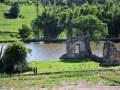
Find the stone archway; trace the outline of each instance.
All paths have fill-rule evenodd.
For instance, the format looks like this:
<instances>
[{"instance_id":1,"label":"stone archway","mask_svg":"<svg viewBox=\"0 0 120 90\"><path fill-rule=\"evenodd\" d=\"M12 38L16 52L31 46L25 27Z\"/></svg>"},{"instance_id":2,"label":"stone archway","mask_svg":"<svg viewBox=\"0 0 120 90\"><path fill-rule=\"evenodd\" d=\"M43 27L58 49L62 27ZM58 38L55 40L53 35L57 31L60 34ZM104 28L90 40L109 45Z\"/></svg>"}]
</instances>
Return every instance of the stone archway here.
<instances>
[{"instance_id":1,"label":"stone archway","mask_svg":"<svg viewBox=\"0 0 120 90\"><path fill-rule=\"evenodd\" d=\"M83 35L81 36L71 37L67 39L66 49L67 53L61 56L63 57L60 58L77 58L90 57L92 54L90 46L89 41L87 37L88 36Z\"/></svg>"},{"instance_id":2,"label":"stone archway","mask_svg":"<svg viewBox=\"0 0 120 90\"><path fill-rule=\"evenodd\" d=\"M75 47L75 53L80 54L80 44L75 44L74 49Z\"/></svg>"}]
</instances>

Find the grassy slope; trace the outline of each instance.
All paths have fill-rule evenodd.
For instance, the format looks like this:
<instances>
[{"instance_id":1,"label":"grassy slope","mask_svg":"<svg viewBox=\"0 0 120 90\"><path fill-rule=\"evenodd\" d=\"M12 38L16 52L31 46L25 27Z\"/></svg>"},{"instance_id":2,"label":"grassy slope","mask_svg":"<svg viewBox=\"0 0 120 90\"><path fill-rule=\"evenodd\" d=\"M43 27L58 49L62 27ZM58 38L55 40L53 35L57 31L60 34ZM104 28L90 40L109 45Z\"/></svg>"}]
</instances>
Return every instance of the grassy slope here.
<instances>
[{"instance_id":1,"label":"grassy slope","mask_svg":"<svg viewBox=\"0 0 120 90\"><path fill-rule=\"evenodd\" d=\"M1 15L0 20L0 31L9 32L18 32L18 28L21 28L22 24L26 24L30 26L30 22L36 17L36 11L34 5L26 6L24 5L20 6L20 13L23 17L24 15L24 18L10 19L4 18L4 15L3 15L5 11L9 10L10 6L4 5L5 4L0 4L0 17Z\"/></svg>"},{"instance_id":2,"label":"grassy slope","mask_svg":"<svg viewBox=\"0 0 120 90\"><path fill-rule=\"evenodd\" d=\"M73 85L73 82L75 86L76 85L78 81L83 80L83 79L88 81L85 83L93 84L94 82L96 83L100 81L100 78L95 74L91 72L83 73L78 72L76 73L66 73L60 74L56 75L58 74L48 75L47 77L47 75L27 76L11 77L5 78L1 78L0 83L0 88L7 88L9 90L11 88L15 88L13 89L17 88L15 89L19 90L17 89L21 90L19 89L24 90L21 88L25 88L23 89L27 88L36 87L43 88L47 87L45 88L50 88L56 86L61 86L64 84L61 82L67 82L65 83L72 82ZM52 90L51 88L50 90Z\"/></svg>"},{"instance_id":3,"label":"grassy slope","mask_svg":"<svg viewBox=\"0 0 120 90\"><path fill-rule=\"evenodd\" d=\"M120 66L112 67L101 67L99 64L99 63L92 61L91 62L88 58L86 62L84 61L82 61L78 59L77 60L75 59L69 59L65 61L64 60L60 61L37 61L29 62L28 65L33 68L36 67L38 68L38 73L45 72L54 72L69 71L74 71L87 70L91 70L106 69L116 69L120 68ZM34 73L32 72L26 72L29 73Z\"/></svg>"},{"instance_id":4,"label":"grassy slope","mask_svg":"<svg viewBox=\"0 0 120 90\"><path fill-rule=\"evenodd\" d=\"M62 82L71 82L75 84L76 86L80 81L81 80L85 80L87 85L92 85L100 83L103 83L109 85L119 85L119 81L118 83L113 81L104 79L100 77L101 75L107 77L108 74L109 78L111 78L115 80L116 79L115 76L117 76L118 81L120 78L120 77L118 77L120 74L120 73L115 73L114 71L114 76L113 78L113 73L112 71L106 72L107 71L99 72L94 72L89 70L105 69L104 67L100 67L98 63L91 61L87 60L87 62L86 62L79 60L67 60L65 61L39 61L29 62L29 66L34 67L38 67L38 73L43 72L53 72L58 71L56 72L63 71L73 71L73 72L67 72L59 74L45 75L26 76L17 76L5 78L1 78L0 83L0 87L5 88L6 88L10 89L11 87L14 88L21 89L19 88L34 87L38 87L42 88L47 87L48 89L52 87L53 86L58 85L56 86L61 86L63 85ZM75 72L74 71L78 71L81 70L86 70L88 71L80 72ZM120 68L119 66L117 67L108 67L108 69L113 68ZM29 71L28 73L30 73ZM31 73L33 73L32 71Z\"/></svg>"},{"instance_id":5,"label":"grassy slope","mask_svg":"<svg viewBox=\"0 0 120 90\"><path fill-rule=\"evenodd\" d=\"M73 71L86 70L90 70L103 68L99 66L99 63L92 62L88 62L74 63L69 63L63 62L57 61L59 62L55 61L41 61L39 62L31 62L30 61L29 66L33 67L37 67L38 68L38 72L54 72L69 71Z\"/></svg>"},{"instance_id":6,"label":"grassy slope","mask_svg":"<svg viewBox=\"0 0 120 90\"><path fill-rule=\"evenodd\" d=\"M23 17L19 17L15 19L8 19L4 17L4 12L8 11L9 9L10 11L10 7L12 7L1 3L0 4L0 41L6 41L15 40L17 39L16 35L17 36L16 34L15 37L11 37L10 35L11 33L14 34L14 33L18 34L18 29L22 27L22 24L27 24L30 28L30 24L35 17L36 19L36 8L34 4L30 5L29 6L24 4L20 5L20 15ZM64 36L66 36L64 32L61 34L60 34L59 38L67 38ZM43 10L42 6L41 5L39 8L39 15ZM1 33L2 31L2 35ZM6 34L3 34L4 33Z\"/></svg>"},{"instance_id":7,"label":"grassy slope","mask_svg":"<svg viewBox=\"0 0 120 90\"><path fill-rule=\"evenodd\" d=\"M28 6L27 4L25 7L25 4L20 5L20 15L24 17L23 18L19 17L15 19L10 19L4 18L4 12L5 12L10 9L10 6L0 3L0 41L5 41L18 40L17 35L18 37L18 29L21 28L22 24L27 24L30 28L30 24L33 19L36 18L36 10L34 4ZM42 11L42 7L40 7L40 14ZM13 34L12 35L12 36L9 35Z\"/></svg>"}]
</instances>

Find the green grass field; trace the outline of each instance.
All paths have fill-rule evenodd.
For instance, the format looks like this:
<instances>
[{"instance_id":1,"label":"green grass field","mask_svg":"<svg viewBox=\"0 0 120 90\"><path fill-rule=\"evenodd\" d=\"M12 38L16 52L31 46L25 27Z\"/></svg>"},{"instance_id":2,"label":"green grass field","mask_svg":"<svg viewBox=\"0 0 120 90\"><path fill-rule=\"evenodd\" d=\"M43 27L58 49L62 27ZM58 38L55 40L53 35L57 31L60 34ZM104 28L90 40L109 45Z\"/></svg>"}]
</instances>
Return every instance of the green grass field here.
<instances>
[{"instance_id":1,"label":"green grass field","mask_svg":"<svg viewBox=\"0 0 120 90\"><path fill-rule=\"evenodd\" d=\"M82 83L83 79L85 81L84 83L88 85L97 85L97 84L102 82L105 85L113 85L111 86L119 85L119 81L120 77L119 78L120 73L115 69L119 69L120 67L120 66L112 67L103 67L99 66L99 63L92 61L89 60L91 59L85 59L81 61L82 60L76 59L67 59L69 60L55 61L37 61L29 62L28 65L34 68L35 67L39 68L38 69L38 73L55 72L63 72L63 73L58 74L54 74L46 75L47 74L41 75L42 74L34 75L25 75L24 77L24 74L33 74L33 72L28 72L19 74L19 77L16 73L14 76L10 77L5 77L7 78L1 76L0 84L0 88L4 88L8 89L13 88L19 89L19 90L24 88L24 89L28 87L31 88L31 87L46 88L50 89L51 88L54 86L63 86L63 83L61 82L71 82L75 85L76 85L81 81ZM107 77L108 79L101 78L101 76L105 77L105 78ZM109 71L110 69L114 69L113 71ZM103 70L103 71L97 71L100 69ZM115 80L118 80L118 82L113 81ZM63 71L68 71L70 72L65 72ZM91 71L91 70L95 70L96 71ZM104 69L108 69L106 70L104 71L104 70Z\"/></svg>"},{"instance_id":2,"label":"green grass field","mask_svg":"<svg viewBox=\"0 0 120 90\"><path fill-rule=\"evenodd\" d=\"M33 68L36 67L38 68L38 73L52 72L56 72L71 71L75 71L90 70L100 70L103 69L101 70L106 69L119 69L120 67L120 66L112 67L114 66L108 67L103 67L98 64L101 64L96 62L89 60L91 59L86 59L81 61L80 59L66 59L68 60L53 61L37 61L29 62L28 65L29 66ZM31 73L33 73L32 71Z\"/></svg>"},{"instance_id":3,"label":"green grass field","mask_svg":"<svg viewBox=\"0 0 120 90\"><path fill-rule=\"evenodd\" d=\"M20 5L20 11L19 15L22 16L15 19L9 19L4 17L4 12L7 12L10 8L11 6L10 5L6 5L2 3L0 3L0 41L8 41L15 40L17 39L18 41L17 37L13 37L9 35L12 33L12 34L17 33L18 33L18 29L22 27L22 24L26 24L27 25L31 28L30 24L35 17L36 19L36 8L34 4L30 5L26 5L24 4ZM42 7L40 7L39 12L40 14L43 10L42 9Z\"/></svg>"},{"instance_id":4,"label":"green grass field","mask_svg":"<svg viewBox=\"0 0 120 90\"><path fill-rule=\"evenodd\" d=\"M60 61L56 62L58 61L38 61L36 62L35 60L34 62L31 62L30 61L29 66L34 68L35 67L39 68L38 69L38 71L39 73L44 72L54 72L69 71L74 71L85 70L89 70L100 69L103 68L99 66L99 63L93 62L94 61L82 62L74 62L76 63L72 62L74 63L68 62L64 62Z\"/></svg>"},{"instance_id":5,"label":"green grass field","mask_svg":"<svg viewBox=\"0 0 120 90\"><path fill-rule=\"evenodd\" d=\"M10 19L4 18L4 12L5 12L10 9L10 6L6 5L0 3L0 17L1 15L0 20L0 31L7 32L18 32L18 29L21 28L22 24L27 24L29 27L31 22L36 16L36 10L34 5L27 6L23 5L20 6L20 15L21 15L24 17L22 18L19 17L15 19Z\"/></svg>"},{"instance_id":6,"label":"green grass field","mask_svg":"<svg viewBox=\"0 0 120 90\"><path fill-rule=\"evenodd\" d=\"M97 74L95 74L92 72L85 72L81 73L79 72L75 72L73 73L69 73L57 74L47 75L43 75L27 76L18 76L3 78L1 78L0 83L0 88L4 88L8 89L12 88L22 90L28 87L30 88L34 87L43 88L50 88L54 86L61 86L64 85L60 82L64 81L71 82L75 84L77 84L78 81L83 80L88 80L86 81L92 84L94 83L92 82L99 82L100 78Z\"/></svg>"}]
</instances>

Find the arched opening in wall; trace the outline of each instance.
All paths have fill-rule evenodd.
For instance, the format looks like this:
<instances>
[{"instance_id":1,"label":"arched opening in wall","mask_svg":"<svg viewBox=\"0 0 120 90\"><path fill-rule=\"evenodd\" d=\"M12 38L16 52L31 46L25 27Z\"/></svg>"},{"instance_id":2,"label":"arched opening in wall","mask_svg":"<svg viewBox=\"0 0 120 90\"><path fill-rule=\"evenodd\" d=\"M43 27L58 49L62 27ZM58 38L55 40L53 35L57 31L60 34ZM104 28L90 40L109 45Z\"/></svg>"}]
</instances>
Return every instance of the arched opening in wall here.
<instances>
[{"instance_id":1,"label":"arched opening in wall","mask_svg":"<svg viewBox=\"0 0 120 90\"><path fill-rule=\"evenodd\" d=\"M76 44L75 47L75 53L80 53L80 44Z\"/></svg>"}]
</instances>

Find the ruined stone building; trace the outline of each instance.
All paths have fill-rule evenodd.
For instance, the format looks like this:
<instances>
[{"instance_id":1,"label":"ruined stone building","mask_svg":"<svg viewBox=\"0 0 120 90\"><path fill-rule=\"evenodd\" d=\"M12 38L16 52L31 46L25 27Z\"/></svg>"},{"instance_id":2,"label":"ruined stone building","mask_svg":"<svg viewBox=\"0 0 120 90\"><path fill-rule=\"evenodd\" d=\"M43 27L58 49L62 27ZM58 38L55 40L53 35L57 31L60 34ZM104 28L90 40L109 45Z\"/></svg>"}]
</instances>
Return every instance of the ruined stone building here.
<instances>
[{"instance_id":1,"label":"ruined stone building","mask_svg":"<svg viewBox=\"0 0 120 90\"><path fill-rule=\"evenodd\" d=\"M62 58L79 58L90 57L92 53L91 50L89 41L86 35L85 36L84 34L80 36L70 37L67 39L66 48L66 52L68 52L61 57Z\"/></svg>"},{"instance_id":2,"label":"ruined stone building","mask_svg":"<svg viewBox=\"0 0 120 90\"><path fill-rule=\"evenodd\" d=\"M72 37L72 36L67 39L66 46L66 53L60 57L63 58L87 58L85 57L95 59L100 59L100 61L98 60L96 60L103 63L101 64L106 66L114 65L120 65L120 50L117 49L114 43L110 42L111 41L107 41L104 43L103 52L103 57L101 58L97 57L99 56L92 55L91 48L90 49L90 44L89 40L87 36L83 34L83 35Z\"/></svg>"}]
</instances>

